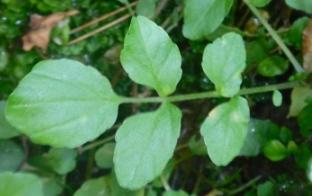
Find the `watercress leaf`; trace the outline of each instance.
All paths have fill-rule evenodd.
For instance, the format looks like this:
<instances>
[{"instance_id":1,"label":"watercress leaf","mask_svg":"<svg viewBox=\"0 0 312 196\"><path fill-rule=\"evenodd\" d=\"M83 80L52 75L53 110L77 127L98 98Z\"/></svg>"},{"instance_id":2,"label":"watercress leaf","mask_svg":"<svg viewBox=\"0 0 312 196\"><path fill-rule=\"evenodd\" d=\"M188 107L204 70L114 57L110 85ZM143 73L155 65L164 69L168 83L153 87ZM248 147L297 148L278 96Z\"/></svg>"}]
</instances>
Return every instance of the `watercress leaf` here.
<instances>
[{"instance_id":1,"label":"watercress leaf","mask_svg":"<svg viewBox=\"0 0 312 196\"><path fill-rule=\"evenodd\" d=\"M181 65L181 56L178 48L176 44L174 44L166 32L152 21L142 16L133 17L127 34L125 40L124 47L121 53L121 62L123 67L133 81L150 87L156 89L159 95L164 96L168 95L175 91L176 86L180 79L182 74Z\"/></svg>"},{"instance_id":2,"label":"watercress leaf","mask_svg":"<svg viewBox=\"0 0 312 196\"><path fill-rule=\"evenodd\" d=\"M312 13L312 1L310 0L286 0L286 4L290 7L294 9L300 10L310 14Z\"/></svg>"},{"instance_id":3,"label":"watercress leaf","mask_svg":"<svg viewBox=\"0 0 312 196\"><path fill-rule=\"evenodd\" d=\"M299 114L297 119L300 129L301 134L304 136L309 137L311 135L312 131L312 120L311 122L312 116L312 103L311 103L302 110Z\"/></svg>"},{"instance_id":4,"label":"watercress leaf","mask_svg":"<svg viewBox=\"0 0 312 196\"><path fill-rule=\"evenodd\" d=\"M291 103L288 115L288 117L294 117L298 115L308 104L307 100L311 99L312 97L312 89L308 86L297 86L292 90L291 97Z\"/></svg>"},{"instance_id":5,"label":"watercress leaf","mask_svg":"<svg viewBox=\"0 0 312 196\"><path fill-rule=\"evenodd\" d=\"M267 181L257 186L257 196L275 196L277 193L275 185L270 181Z\"/></svg>"},{"instance_id":6,"label":"watercress leaf","mask_svg":"<svg viewBox=\"0 0 312 196\"><path fill-rule=\"evenodd\" d=\"M140 15L150 18L154 16L155 12L156 4L158 0L139 0L137 5L136 7L136 11L138 15Z\"/></svg>"},{"instance_id":7,"label":"watercress leaf","mask_svg":"<svg viewBox=\"0 0 312 196\"><path fill-rule=\"evenodd\" d=\"M280 91L276 90L273 92L272 99L273 105L277 107L281 106L283 99L283 97Z\"/></svg>"},{"instance_id":8,"label":"watercress leaf","mask_svg":"<svg viewBox=\"0 0 312 196\"><path fill-rule=\"evenodd\" d=\"M241 74L246 66L246 53L243 40L239 34L233 33L228 33L223 36L212 43L207 45L204 51L202 65L203 69L205 73L208 77L215 85L218 92L223 96L227 97L231 97L235 95L239 91L242 80Z\"/></svg>"},{"instance_id":9,"label":"watercress leaf","mask_svg":"<svg viewBox=\"0 0 312 196\"><path fill-rule=\"evenodd\" d=\"M119 102L119 99L112 89L107 79L93 68L84 65L76 61L63 59L61 60L48 60L38 63L33 69L20 83L13 93L9 96L6 112L6 116L8 121L26 135L34 142L40 144L47 144L56 147L67 147L71 148L79 146L86 142L94 139L104 132L108 128L112 126L116 119Z\"/></svg>"},{"instance_id":10,"label":"watercress leaf","mask_svg":"<svg viewBox=\"0 0 312 196\"><path fill-rule=\"evenodd\" d=\"M187 38L194 40L200 39L215 31L223 21L226 16L230 10L233 4L233 0L185 0L184 15L183 35Z\"/></svg>"},{"instance_id":11,"label":"watercress leaf","mask_svg":"<svg viewBox=\"0 0 312 196\"><path fill-rule=\"evenodd\" d=\"M43 196L43 185L40 179L36 176L32 174L22 173L3 172L5 173L0 173L0 190L1 196Z\"/></svg>"},{"instance_id":12,"label":"watercress leaf","mask_svg":"<svg viewBox=\"0 0 312 196\"><path fill-rule=\"evenodd\" d=\"M48 178L41 178L43 183L43 188L44 196L57 196L61 195L62 191L63 191L62 180L57 178L49 177L50 178L46 177Z\"/></svg>"},{"instance_id":13,"label":"watercress leaf","mask_svg":"<svg viewBox=\"0 0 312 196\"><path fill-rule=\"evenodd\" d=\"M200 130L201 134L204 138L205 143L207 147L208 154L212 161L214 163L219 166L224 166L231 162L240 152L245 140L247 133L249 118L250 120L249 107L247 101L241 97L233 97L229 102L221 104L212 110L209 115L205 120Z\"/></svg>"},{"instance_id":14,"label":"watercress leaf","mask_svg":"<svg viewBox=\"0 0 312 196\"><path fill-rule=\"evenodd\" d=\"M265 156L272 161L278 161L282 160L288 155L288 151L286 147L278 140L273 140L269 142L264 146L264 147L263 151Z\"/></svg>"},{"instance_id":15,"label":"watercress leaf","mask_svg":"<svg viewBox=\"0 0 312 196\"><path fill-rule=\"evenodd\" d=\"M272 1L270 0L249 0L251 4L252 3L254 6L259 7L263 7L267 5Z\"/></svg>"},{"instance_id":16,"label":"watercress leaf","mask_svg":"<svg viewBox=\"0 0 312 196\"><path fill-rule=\"evenodd\" d=\"M8 140L0 140L0 172L9 171L15 171L21 164L24 158L24 153L21 147L12 141Z\"/></svg>"},{"instance_id":17,"label":"watercress leaf","mask_svg":"<svg viewBox=\"0 0 312 196\"><path fill-rule=\"evenodd\" d=\"M169 190L171 191L167 191L162 195L165 196L187 196L189 195L185 192L181 190L177 191Z\"/></svg>"},{"instance_id":18,"label":"watercress leaf","mask_svg":"<svg viewBox=\"0 0 312 196\"><path fill-rule=\"evenodd\" d=\"M88 180L85 182L83 184L74 194L74 196L86 196L101 195L118 196L122 195L133 196L138 195L139 191L135 191L137 192L127 190L120 187L114 175L108 175L110 176L106 176L95 179Z\"/></svg>"},{"instance_id":19,"label":"watercress leaf","mask_svg":"<svg viewBox=\"0 0 312 196\"><path fill-rule=\"evenodd\" d=\"M95 159L97 166L99 166L101 168L112 168L113 166L113 157L115 145L115 143L109 143L105 144L100 148L96 151L95 155Z\"/></svg>"},{"instance_id":20,"label":"watercress leaf","mask_svg":"<svg viewBox=\"0 0 312 196\"><path fill-rule=\"evenodd\" d=\"M136 189L142 187L149 182L161 174L161 173L172 156L175 148L180 131L181 123L181 111L175 106L169 103L164 103L157 111L140 114L131 117L125 120L124 122L118 130L116 136L116 146L114 154L114 160L116 175L121 186L131 189Z\"/></svg>"},{"instance_id":21,"label":"watercress leaf","mask_svg":"<svg viewBox=\"0 0 312 196\"><path fill-rule=\"evenodd\" d=\"M307 17L302 17L293 22L293 23L289 30L285 35L285 37L284 39L286 43L293 46L297 49L301 49L303 44L303 33L309 22L309 18Z\"/></svg>"},{"instance_id":22,"label":"watercress leaf","mask_svg":"<svg viewBox=\"0 0 312 196\"><path fill-rule=\"evenodd\" d=\"M261 75L267 77L273 77L284 74L288 69L289 68L289 64L287 60L279 56L275 55L276 56L272 56L268 57L261 62L258 66L257 68L257 72Z\"/></svg>"},{"instance_id":23,"label":"watercress leaf","mask_svg":"<svg viewBox=\"0 0 312 196\"><path fill-rule=\"evenodd\" d=\"M5 117L5 110L6 102L4 101L0 101L0 139L8 139L17 136L19 134L17 130L9 124Z\"/></svg>"}]
</instances>

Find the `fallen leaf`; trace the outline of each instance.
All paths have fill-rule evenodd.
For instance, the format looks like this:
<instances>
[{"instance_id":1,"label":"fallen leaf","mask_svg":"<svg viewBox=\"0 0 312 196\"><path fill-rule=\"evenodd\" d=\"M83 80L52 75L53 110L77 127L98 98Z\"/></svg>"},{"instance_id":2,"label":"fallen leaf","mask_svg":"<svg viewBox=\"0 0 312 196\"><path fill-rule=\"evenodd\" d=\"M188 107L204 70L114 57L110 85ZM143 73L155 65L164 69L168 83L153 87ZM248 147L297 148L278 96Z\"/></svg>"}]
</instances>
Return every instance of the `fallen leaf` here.
<instances>
[{"instance_id":1,"label":"fallen leaf","mask_svg":"<svg viewBox=\"0 0 312 196\"><path fill-rule=\"evenodd\" d=\"M303 54L304 68L306 72L311 73L312 71L312 20L311 18L308 25L305 29L303 33Z\"/></svg>"},{"instance_id":2,"label":"fallen leaf","mask_svg":"<svg viewBox=\"0 0 312 196\"><path fill-rule=\"evenodd\" d=\"M45 50L47 49L50 39L50 33L54 26L65 18L71 16L75 15L79 12L75 10L71 10L73 11L55 13L48 16L43 16L36 14L31 15L31 18L29 26L30 26L30 31L22 37L23 45L23 50L28 51L35 47Z\"/></svg>"}]
</instances>

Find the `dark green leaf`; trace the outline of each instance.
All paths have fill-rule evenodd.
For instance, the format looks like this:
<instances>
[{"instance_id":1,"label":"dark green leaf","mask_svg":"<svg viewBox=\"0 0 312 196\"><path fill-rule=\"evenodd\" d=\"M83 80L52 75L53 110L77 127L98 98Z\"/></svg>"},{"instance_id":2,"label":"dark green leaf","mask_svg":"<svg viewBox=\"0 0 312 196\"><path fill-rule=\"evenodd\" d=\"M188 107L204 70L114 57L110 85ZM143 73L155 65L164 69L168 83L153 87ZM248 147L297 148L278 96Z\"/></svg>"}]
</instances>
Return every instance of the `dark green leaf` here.
<instances>
[{"instance_id":1,"label":"dark green leaf","mask_svg":"<svg viewBox=\"0 0 312 196\"><path fill-rule=\"evenodd\" d=\"M288 154L287 148L279 141L277 140L273 140L269 142L264 146L264 155L269 159L272 161L279 161L284 159Z\"/></svg>"},{"instance_id":2,"label":"dark green leaf","mask_svg":"<svg viewBox=\"0 0 312 196\"><path fill-rule=\"evenodd\" d=\"M287 60L279 56L275 55L276 56L271 56L265 59L258 65L257 70L260 75L267 77L273 77L278 76L283 74L288 70L289 66L289 64Z\"/></svg>"}]
</instances>

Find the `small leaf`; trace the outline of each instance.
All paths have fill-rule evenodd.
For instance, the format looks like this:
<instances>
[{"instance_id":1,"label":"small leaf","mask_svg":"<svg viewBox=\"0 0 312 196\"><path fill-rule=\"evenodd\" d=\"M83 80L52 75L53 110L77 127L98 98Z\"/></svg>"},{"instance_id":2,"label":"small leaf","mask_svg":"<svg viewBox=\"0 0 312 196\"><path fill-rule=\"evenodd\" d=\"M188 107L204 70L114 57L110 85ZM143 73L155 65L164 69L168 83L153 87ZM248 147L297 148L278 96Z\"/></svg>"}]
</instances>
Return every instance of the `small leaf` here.
<instances>
[{"instance_id":1,"label":"small leaf","mask_svg":"<svg viewBox=\"0 0 312 196\"><path fill-rule=\"evenodd\" d=\"M9 171L15 171L21 164L24 159L24 153L21 147L12 141L8 140L0 140L0 172Z\"/></svg>"},{"instance_id":2,"label":"small leaf","mask_svg":"<svg viewBox=\"0 0 312 196\"><path fill-rule=\"evenodd\" d=\"M43 196L43 185L40 179L36 176L32 174L23 173L19 173L3 172L5 173L0 173L0 190L1 196Z\"/></svg>"},{"instance_id":3,"label":"small leaf","mask_svg":"<svg viewBox=\"0 0 312 196\"><path fill-rule=\"evenodd\" d=\"M142 16L134 17L133 16L130 27L125 39L124 47L121 53L121 62L125 70L129 75L132 80L140 84L148 86L157 90L158 94L161 96L166 96L174 92L182 74L181 65L181 56L178 48L176 44L174 44L166 32L152 21Z\"/></svg>"},{"instance_id":4,"label":"small leaf","mask_svg":"<svg viewBox=\"0 0 312 196\"><path fill-rule=\"evenodd\" d=\"M298 118L297 118L300 129L301 134L304 136L309 137L311 135L312 131L312 104L310 104L304 108L299 114Z\"/></svg>"},{"instance_id":5,"label":"small leaf","mask_svg":"<svg viewBox=\"0 0 312 196\"><path fill-rule=\"evenodd\" d=\"M233 4L233 0L186 0L185 3L184 14L184 18L183 35L187 38L194 40L200 39L215 31L223 21L226 16L229 12Z\"/></svg>"},{"instance_id":6,"label":"small leaf","mask_svg":"<svg viewBox=\"0 0 312 196\"><path fill-rule=\"evenodd\" d=\"M219 166L224 166L231 162L240 152L245 140L247 133L249 119L250 119L248 103L244 98L240 97L234 97L228 102L220 105L215 108L211 111L201 127L200 131L205 141L207 148L209 157L211 158L212 162Z\"/></svg>"},{"instance_id":7,"label":"small leaf","mask_svg":"<svg viewBox=\"0 0 312 196\"><path fill-rule=\"evenodd\" d=\"M312 1L310 0L286 0L286 4L290 7L294 9L300 10L310 14L312 14Z\"/></svg>"},{"instance_id":8,"label":"small leaf","mask_svg":"<svg viewBox=\"0 0 312 196\"><path fill-rule=\"evenodd\" d=\"M264 155L269 159L272 161L278 161L282 160L288 155L288 151L287 149L280 141L276 140L273 140L269 142L264 146Z\"/></svg>"},{"instance_id":9,"label":"small leaf","mask_svg":"<svg viewBox=\"0 0 312 196\"><path fill-rule=\"evenodd\" d=\"M157 111L140 114L131 117L125 120L121 127L118 130L116 136L116 146L114 154L114 161L117 178L121 186L131 189L136 189L142 187L155 178L159 176L172 156L175 148L180 131L182 112L175 106L169 103L164 103Z\"/></svg>"},{"instance_id":10,"label":"small leaf","mask_svg":"<svg viewBox=\"0 0 312 196\"><path fill-rule=\"evenodd\" d=\"M189 195L185 192L181 190L177 191L174 191L170 190L172 191L167 191L162 195L165 196L187 196Z\"/></svg>"},{"instance_id":11,"label":"small leaf","mask_svg":"<svg viewBox=\"0 0 312 196\"><path fill-rule=\"evenodd\" d=\"M296 49L302 49L303 41L303 35L302 37L304 30L305 29L309 22L309 18L307 17L302 17L293 22L293 23L288 32L286 32L286 40L287 44L289 44L293 46L295 46Z\"/></svg>"},{"instance_id":12,"label":"small leaf","mask_svg":"<svg viewBox=\"0 0 312 196\"><path fill-rule=\"evenodd\" d=\"M0 139L8 139L17 136L19 134L17 130L9 124L5 117L5 110L6 102L4 101L0 101Z\"/></svg>"},{"instance_id":13,"label":"small leaf","mask_svg":"<svg viewBox=\"0 0 312 196\"><path fill-rule=\"evenodd\" d=\"M113 156L115 147L115 143L107 143L109 144L105 144L100 148L96 151L95 156L95 160L97 165L101 168L112 168L113 166Z\"/></svg>"},{"instance_id":14,"label":"small leaf","mask_svg":"<svg viewBox=\"0 0 312 196\"><path fill-rule=\"evenodd\" d=\"M227 33L222 38L215 40L212 44L208 44L205 49L203 57L202 66L205 73L208 77L215 85L218 92L222 95L226 97L231 97L235 95L239 91L242 80L241 74L246 66L246 53L243 40L239 34L233 33Z\"/></svg>"},{"instance_id":15,"label":"small leaf","mask_svg":"<svg viewBox=\"0 0 312 196\"><path fill-rule=\"evenodd\" d=\"M259 185L258 184L257 191L257 196L275 196L277 194L276 189L274 185L271 181L267 181L263 183Z\"/></svg>"},{"instance_id":16,"label":"small leaf","mask_svg":"<svg viewBox=\"0 0 312 196\"><path fill-rule=\"evenodd\" d=\"M9 122L29 137L34 142L40 144L48 144L55 147L67 147L71 148L76 147L96 138L108 128L112 126L116 119L119 102L117 96L113 91L107 79L94 69L86 66L76 61L63 59L61 60L49 60L38 63L33 69L21 82L9 98L6 112L6 116Z\"/></svg>"},{"instance_id":17,"label":"small leaf","mask_svg":"<svg viewBox=\"0 0 312 196\"><path fill-rule=\"evenodd\" d=\"M156 4L158 0L139 0L137 5L136 7L136 11L138 15L140 15L150 18L154 16L155 12Z\"/></svg>"},{"instance_id":18,"label":"small leaf","mask_svg":"<svg viewBox=\"0 0 312 196\"><path fill-rule=\"evenodd\" d=\"M203 138L197 139L194 137L192 137L188 144L189 149L190 149L193 154L201 156L202 155L206 155L207 153L207 151Z\"/></svg>"},{"instance_id":19,"label":"small leaf","mask_svg":"<svg viewBox=\"0 0 312 196\"><path fill-rule=\"evenodd\" d=\"M298 86L293 88L291 95L291 103L288 115L288 117L294 117L298 115L302 110L304 108L308 105L307 100L312 98L312 89L308 86Z\"/></svg>"},{"instance_id":20,"label":"small leaf","mask_svg":"<svg viewBox=\"0 0 312 196\"><path fill-rule=\"evenodd\" d=\"M252 3L254 6L259 7L263 7L267 5L272 1L270 0L249 0L251 4Z\"/></svg>"},{"instance_id":21,"label":"small leaf","mask_svg":"<svg viewBox=\"0 0 312 196\"><path fill-rule=\"evenodd\" d=\"M110 176L106 176L95 179L87 180L74 194L74 196L93 196L97 195L110 196L124 196L122 195L129 196L135 196L139 194L136 192L126 190L119 186L114 176L112 175L108 175Z\"/></svg>"},{"instance_id":22,"label":"small leaf","mask_svg":"<svg viewBox=\"0 0 312 196\"><path fill-rule=\"evenodd\" d=\"M288 70L289 66L289 64L287 60L279 56L275 55L276 56L272 56L268 57L261 62L258 66L257 68L257 72L261 75L267 77L273 77L278 76L283 74Z\"/></svg>"},{"instance_id":23,"label":"small leaf","mask_svg":"<svg viewBox=\"0 0 312 196\"><path fill-rule=\"evenodd\" d=\"M276 90L273 92L272 101L274 106L279 107L282 105L283 97L280 91Z\"/></svg>"}]
</instances>

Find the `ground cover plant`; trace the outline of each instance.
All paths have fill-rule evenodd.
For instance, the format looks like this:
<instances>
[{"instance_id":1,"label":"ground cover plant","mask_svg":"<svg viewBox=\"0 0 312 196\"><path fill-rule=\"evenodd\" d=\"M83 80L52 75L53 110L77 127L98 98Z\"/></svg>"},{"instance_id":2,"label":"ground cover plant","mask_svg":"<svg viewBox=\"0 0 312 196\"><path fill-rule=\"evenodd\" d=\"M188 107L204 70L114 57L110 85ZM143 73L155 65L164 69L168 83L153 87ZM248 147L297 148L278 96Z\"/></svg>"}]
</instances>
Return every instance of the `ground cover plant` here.
<instances>
[{"instance_id":1,"label":"ground cover plant","mask_svg":"<svg viewBox=\"0 0 312 196\"><path fill-rule=\"evenodd\" d=\"M0 195L6 196L105 195L162 195L169 196L200 195L312 195L312 165L311 133L312 105L311 73L312 69L312 23L308 15L312 13L312 1L284 0L279 1L263 0L141 0L137 1L117 0L101 1L39 0L1 0L0 34Z\"/></svg>"}]
</instances>

